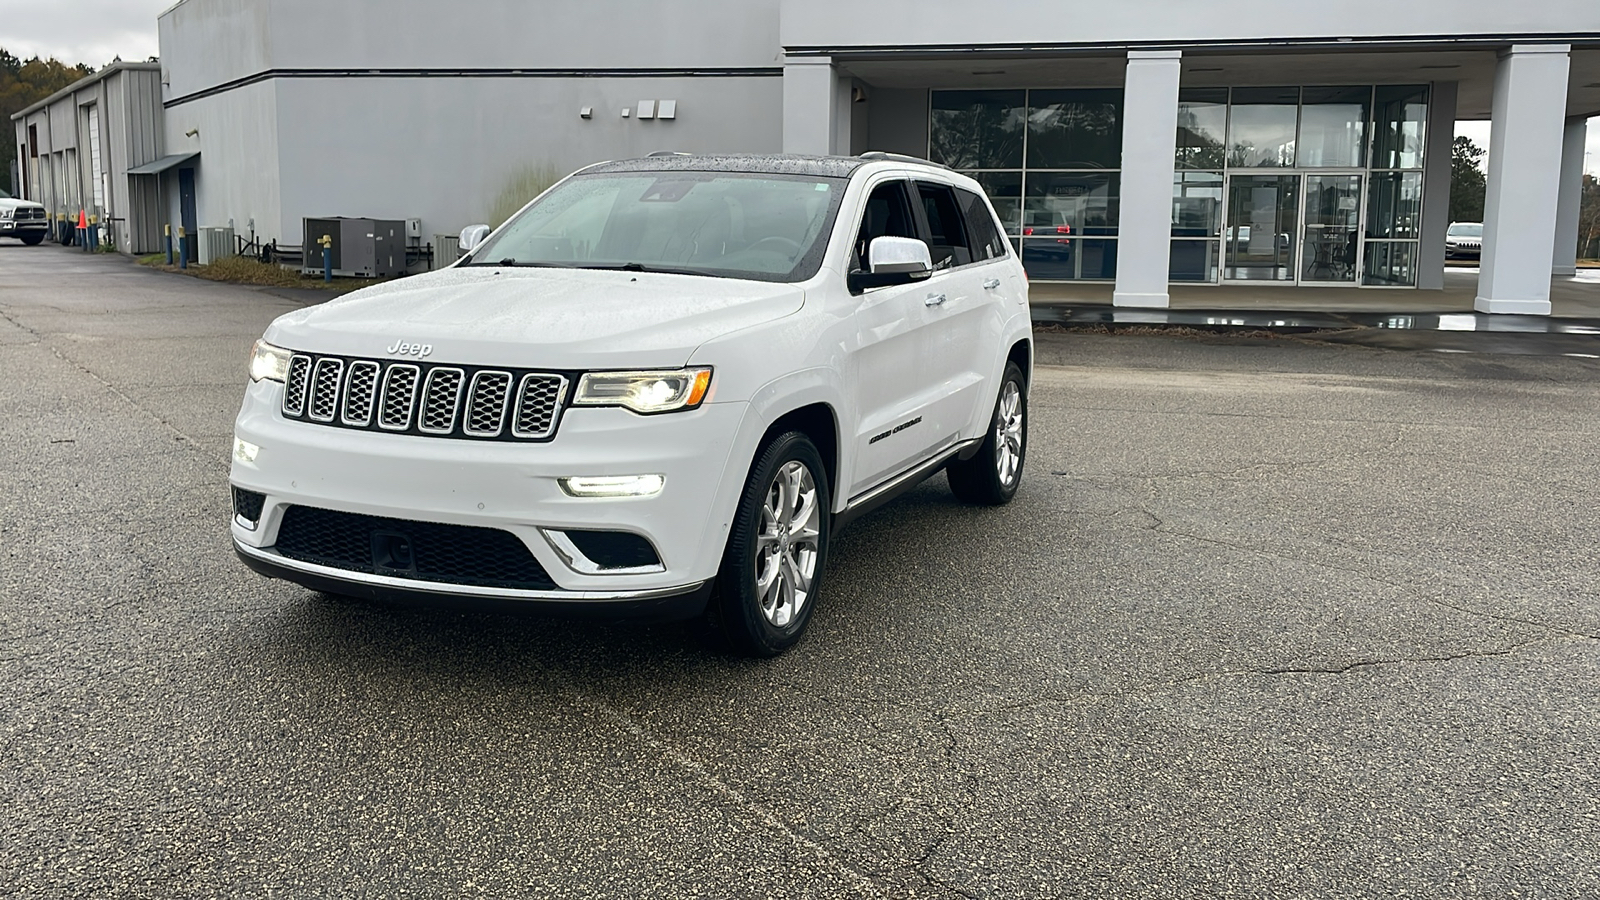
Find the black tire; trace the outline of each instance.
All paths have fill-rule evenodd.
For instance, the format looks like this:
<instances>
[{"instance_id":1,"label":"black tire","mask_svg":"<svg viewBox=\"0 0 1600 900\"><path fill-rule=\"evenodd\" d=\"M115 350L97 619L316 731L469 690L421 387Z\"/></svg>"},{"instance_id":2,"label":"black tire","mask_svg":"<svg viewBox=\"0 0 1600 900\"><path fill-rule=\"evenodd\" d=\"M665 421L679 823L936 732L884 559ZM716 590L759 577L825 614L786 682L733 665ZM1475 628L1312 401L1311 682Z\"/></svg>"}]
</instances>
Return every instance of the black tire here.
<instances>
[{"instance_id":1,"label":"black tire","mask_svg":"<svg viewBox=\"0 0 1600 900\"><path fill-rule=\"evenodd\" d=\"M1027 406L1028 384L1019 367L1013 362L1007 362L987 434L977 453L967 460L953 460L947 467L947 477L953 493L964 502L981 505L1003 505L1013 498L1021 482L1027 449ZM1015 427L1008 428L1002 417L1011 385L1016 388ZM1014 466L1009 468L1002 465L1001 454L1008 445L1014 457ZM1008 437L1014 442L1002 444Z\"/></svg>"},{"instance_id":2,"label":"black tire","mask_svg":"<svg viewBox=\"0 0 1600 900\"><path fill-rule=\"evenodd\" d=\"M788 432L770 439L757 454L742 492L707 615L713 631L733 652L752 657L775 657L799 641L814 611L822 585L831 527L831 492L824 463L813 442L802 432ZM801 466L809 479L811 506L792 507L803 513L792 531L767 525L769 517L764 514L773 501L780 474L786 479L797 470L791 464ZM790 574L791 570L802 576L808 561L812 572L803 592L791 589L804 580ZM758 584L759 576L769 570L774 576L765 592ZM781 531L788 531L792 537L778 537ZM800 496L806 494L802 478ZM784 498L776 497L780 510Z\"/></svg>"},{"instance_id":3,"label":"black tire","mask_svg":"<svg viewBox=\"0 0 1600 900\"><path fill-rule=\"evenodd\" d=\"M20 239L25 245L36 246L43 242L44 236L42 233L37 235L33 235L21 236Z\"/></svg>"}]
</instances>

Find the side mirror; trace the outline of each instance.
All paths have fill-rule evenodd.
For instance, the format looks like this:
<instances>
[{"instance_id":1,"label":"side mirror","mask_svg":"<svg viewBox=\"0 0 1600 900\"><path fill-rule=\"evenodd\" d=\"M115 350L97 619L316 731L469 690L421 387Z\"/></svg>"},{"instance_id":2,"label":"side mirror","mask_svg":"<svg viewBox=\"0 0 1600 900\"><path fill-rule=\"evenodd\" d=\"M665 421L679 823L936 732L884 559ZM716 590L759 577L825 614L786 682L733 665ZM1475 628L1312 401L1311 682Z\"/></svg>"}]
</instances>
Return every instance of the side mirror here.
<instances>
[{"instance_id":1,"label":"side mirror","mask_svg":"<svg viewBox=\"0 0 1600 900\"><path fill-rule=\"evenodd\" d=\"M462 254L469 253L481 244L491 232L491 228L485 224L474 224L463 229L459 235L459 249Z\"/></svg>"},{"instance_id":2,"label":"side mirror","mask_svg":"<svg viewBox=\"0 0 1600 900\"><path fill-rule=\"evenodd\" d=\"M931 253L926 243L918 239L885 236L874 239L869 246L868 272L876 275L899 274L915 277L919 275L925 276L932 271Z\"/></svg>"},{"instance_id":3,"label":"side mirror","mask_svg":"<svg viewBox=\"0 0 1600 900\"><path fill-rule=\"evenodd\" d=\"M930 251L927 244L918 239L884 236L873 239L868 247L867 271L849 275L849 287L853 293L872 288L909 283L930 276L933 268Z\"/></svg>"}]
</instances>

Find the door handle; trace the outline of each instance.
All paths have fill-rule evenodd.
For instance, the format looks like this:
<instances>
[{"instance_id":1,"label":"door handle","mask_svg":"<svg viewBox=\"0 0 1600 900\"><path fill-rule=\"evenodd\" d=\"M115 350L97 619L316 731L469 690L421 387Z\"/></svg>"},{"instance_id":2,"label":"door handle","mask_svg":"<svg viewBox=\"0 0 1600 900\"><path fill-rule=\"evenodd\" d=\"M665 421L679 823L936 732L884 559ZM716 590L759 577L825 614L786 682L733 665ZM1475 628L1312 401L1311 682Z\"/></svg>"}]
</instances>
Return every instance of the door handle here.
<instances>
[{"instance_id":1,"label":"door handle","mask_svg":"<svg viewBox=\"0 0 1600 900\"><path fill-rule=\"evenodd\" d=\"M1001 284L1001 280L997 278L990 278L992 279L985 280L982 285L985 290L993 290L998 288Z\"/></svg>"},{"instance_id":2,"label":"door handle","mask_svg":"<svg viewBox=\"0 0 1600 900\"><path fill-rule=\"evenodd\" d=\"M928 294L925 300L925 306L931 307L941 305L946 302L947 297L944 293Z\"/></svg>"}]
</instances>

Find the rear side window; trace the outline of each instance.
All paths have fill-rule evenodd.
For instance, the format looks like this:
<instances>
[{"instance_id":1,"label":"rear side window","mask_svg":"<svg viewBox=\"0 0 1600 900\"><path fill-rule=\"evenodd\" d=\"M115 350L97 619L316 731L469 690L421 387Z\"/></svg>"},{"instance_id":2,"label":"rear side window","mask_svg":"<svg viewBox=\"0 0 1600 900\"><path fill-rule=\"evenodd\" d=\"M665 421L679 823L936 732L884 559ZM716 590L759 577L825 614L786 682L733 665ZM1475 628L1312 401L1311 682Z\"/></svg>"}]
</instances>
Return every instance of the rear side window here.
<instances>
[{"instance_id":1,"label":"rear side window","mask_svg":"<svg viewBox=\"0 0 1600 900\"><path fill-rule=\"evenodd\" d=\"M971 257L975 262L1005 257L1006 253L1004 241L995 226L994 220L987 203L981 196L961 188L954 189L964 213Z\"/></svg>"},{"instance_id":2,"label":"rear side window","mask_svg":"<svg viewBox=\"0 0 1600 900\"><path fill-rule=\"evenodd\" d=\"M972 260L960 211L952 188L944 185L919 182L917 187L928 224L930 252L936 270L969 264Z\"/></svg>"},{"instance_id":3,"label":"rear side window","mask_svg":"<svg viewBox=\"0 0 1600 900\"><path fill-rule=\"evenodd\" d=\"M854 249L855 257L852 267L853 271L865 271L868 257L868 247L873 239L886 236L908 238L918 238L914 221L907 200L904 182L894 181L878 185L871 193L866 203Z\"/></svg>"}]
</instances>

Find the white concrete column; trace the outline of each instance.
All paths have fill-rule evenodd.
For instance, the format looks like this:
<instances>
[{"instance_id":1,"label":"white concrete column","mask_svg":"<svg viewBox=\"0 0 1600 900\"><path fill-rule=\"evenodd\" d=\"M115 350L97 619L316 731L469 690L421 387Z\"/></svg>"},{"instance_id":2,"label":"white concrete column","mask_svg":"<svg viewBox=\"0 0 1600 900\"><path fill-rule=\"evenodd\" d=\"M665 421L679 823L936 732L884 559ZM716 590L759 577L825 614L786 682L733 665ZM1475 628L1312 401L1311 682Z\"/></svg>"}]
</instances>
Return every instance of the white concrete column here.
<instances>
[{"instance_id":1,"label":"white concrete column","mask_svg":"<svg viewBox=\"0 0 1600 900\"><path fill-rule=\"evenodd\" d=\"M1551 312L1549 260L1553 260L1556 214L1569 68L1569 45L1514 45L1501 54L1494 81L1489 170L1485 210L1483 255L1475 308L1478 312L1547 315Z\"/></svg>"},{"instance_id":2,"label":"white concrete column","mask_svg":"<svg viewBox=\"0 0 1600 900\"><path fill-rule=\"evenodd\" d=\"M1424 139L1424 177L1422 222L1419 247L1417 289L1440 290L1444 287L1445 244L1450 214L1450 194L1452 175L1452 151L1458 91L1458 82L1432 82L1430 89L1428 116Z\"/></svg>"},{"instance_id":3,"label":"white concrete column","mask_svg":"<svg viewBox=\"0 0 1600 900\"><path fill-rule=\"evenodd\" d=\"M1176 121L1181 65L1181 51L1129 51L1123 105L1123 140L1116 281L1113 296L1113 306L1163 308L1169 307L1168 285L1170 256Z\"/></svg>"},{"instance_id":4,"label":"white concrete column","mask_svg":"<svg viewBox=\"0 0 1600 900\"><path fill-rule=\"evenodd\" d=\"M839 93L838 80L830 57L798 57L785 59L783 78L783 119L782 148L785 153L828 155L834 151L838 126L837 108Z\"/></svg>"},{"instance_id":5,"label":"white concrete column","mask_svg":"<svg viewBox=\"0 0 1600 900\"><path fill-rule=\"evenodd\" d=\"M1552 271L1555 276L1571 276L1576 274L1576 259L1583 180L1583 169L1588 123L1586 117L1567 120L1562 147Z\"/></svg>"}]
</instances>

